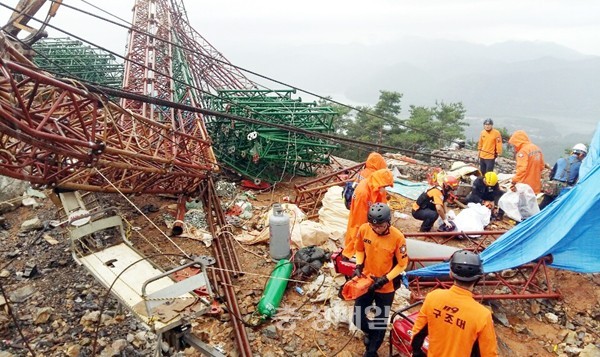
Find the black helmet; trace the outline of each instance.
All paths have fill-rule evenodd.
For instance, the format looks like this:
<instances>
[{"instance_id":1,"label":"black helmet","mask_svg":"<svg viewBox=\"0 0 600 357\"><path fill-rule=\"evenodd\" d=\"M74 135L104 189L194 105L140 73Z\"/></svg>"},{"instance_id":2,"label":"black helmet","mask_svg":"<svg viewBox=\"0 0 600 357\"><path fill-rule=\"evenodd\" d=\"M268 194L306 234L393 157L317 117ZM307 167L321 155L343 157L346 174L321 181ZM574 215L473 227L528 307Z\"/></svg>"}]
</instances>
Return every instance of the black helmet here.
<instances>
[{"instance_id":1,"label":"black helmet","mask_svg":"<svg viewBox=\"0 0 600 357\"><path fill-rule=\"evenodd\" d=\"M482 262L478 254L472 252L467 250L459 250L453 254L450 260L450 269L453 274L454 279L465 282L472 282L480 278L483 274L483 269Z\"/></svg>"},{"instance_id":2,"label":"black helmet","mask_svg":"<svg viewBox=\"0 0 600 357\"><path fill-rule=\"evenodd\" d=\"M376 203L371 205L368 213L368 222L374 224L378 224L391 221L391 213L390 209L388 205L383 203Z\"/></svg>"},{"instance_id":3,"label":"black helmet","mask_svg":"<svg viewBox=\"0 0 600 357\"><path fill-rule=\"evenodd\" d=\"M488 119L485 119L483 124L486 125L491 124L489 125L493 125L494 124L492 119L490 118L486 118Z\"/></svg>"}]
</instances>

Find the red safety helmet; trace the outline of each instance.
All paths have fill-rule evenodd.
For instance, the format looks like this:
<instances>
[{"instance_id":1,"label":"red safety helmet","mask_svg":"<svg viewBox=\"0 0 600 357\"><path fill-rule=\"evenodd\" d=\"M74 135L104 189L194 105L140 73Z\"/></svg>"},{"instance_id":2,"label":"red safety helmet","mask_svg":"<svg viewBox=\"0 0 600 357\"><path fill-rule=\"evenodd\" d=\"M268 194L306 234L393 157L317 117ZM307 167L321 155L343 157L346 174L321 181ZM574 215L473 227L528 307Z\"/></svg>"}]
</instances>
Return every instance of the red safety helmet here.
<instances>
[{"instance_id":1,"label":"red safety helmet","mask_svg":"<svg viewBox=\"0 0 600 357\"><path fill-rule=\"evenodd\" d=\"M452 190L455 190L459 185L459 181L456 177L452 176L446 176L444 179L444 185L445 185Z\"/></svg>"}]
</instances>

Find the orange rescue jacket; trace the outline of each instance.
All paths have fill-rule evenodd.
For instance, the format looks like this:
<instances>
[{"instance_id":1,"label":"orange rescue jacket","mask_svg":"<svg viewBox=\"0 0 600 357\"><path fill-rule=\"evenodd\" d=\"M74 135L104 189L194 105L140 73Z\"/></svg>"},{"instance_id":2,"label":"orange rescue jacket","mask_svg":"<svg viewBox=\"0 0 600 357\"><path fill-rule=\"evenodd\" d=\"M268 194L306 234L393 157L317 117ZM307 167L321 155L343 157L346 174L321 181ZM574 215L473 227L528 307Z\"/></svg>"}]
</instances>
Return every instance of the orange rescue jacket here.
<instances>
[{"instance_id":1,"label":"orange rescue jacket","mask_svg":"<svg viewBox=\"0 0 600 357\"><path fill-rule=\"evenodd\" d=\"M400 272L404 271L408 263L408 257L405 238L402 232L391 225L387 235L380 236L374 232L368 223L364 223L358 230L355 248L357 252L364 252L365 256L363 274L369 277L373 276L380 277L387 274L397 265L401 266ZM394 292L393 282L391 280L381 288L375 291L382 293Z\"/></svg>"},{"instance_id":2,"label":"orange rescue jacket","mask_svg":"<svg viewBox=\"0 0 600 357\"><path fill-rule=\"evenodd\" d=\"M387 168L387 164L384 159L382 155L376 152L371 152L366 161L364 169L361 170L357 178L356 182L359 182L367 178L374 172L378 170Z\"/></svg>"},{"instance_id":3,"label":"orange rescue jacket","mask_svg":"<svg viewBox=\"0 0 600 357\"><path fill-rule=\"evenodd\" d=\"M521 183L528 184L536 194L541 192L541 176L545 165L541 149L530 141L526 133L521 130L517 130L511 137L509 141L510 144L514 145L517 153L516 158L516 173L512 180L512 183Z\"/></svg>"},{"instance_id":4,"label":"orange rescue jacket","mask_svg":"<svg viewBox=\"0 0 600 357\"><path fill-rule=\"evenodd\" d=\"M430 336L427 357L460 357L471 356L474 349L478 349L480 357L498 356L496 336L490 311L473 299L471 292L454 284L449 290L439 289L434 290L427 295L412 330L413 349L421 347L426 335Z\"/></svg>"},{"instance_id":5,"label":"orange rescue jacket","mask_svg":"<svg viewBox=\"0 0 600 357\"><path fill-rule=\"evenodd\" d=\"M493 159L501 155L502 151L502 140L501 133L497 129L493 129L488 132L484 128L481 132L478 144L479 156L482 159Z\"/></svg>"},{"instance_id":6,"label":"orange rescue jacket","mask_svg":"<svg viewBox=\"0 0 600 357\"><path fill-rule=\"evenodd\" d=\"M349 258L353 256L355 252L355 239L358 229L363 223L367 223L368 211L371 205L378 202L387 203L386 193L380 193L380 188L393 186L393 176L390 170L386 169L381 169L376 171L366 179L361 181L355 189L350 208L347 230L345 236L343 255Z\"/></svg>"}]
</instances>

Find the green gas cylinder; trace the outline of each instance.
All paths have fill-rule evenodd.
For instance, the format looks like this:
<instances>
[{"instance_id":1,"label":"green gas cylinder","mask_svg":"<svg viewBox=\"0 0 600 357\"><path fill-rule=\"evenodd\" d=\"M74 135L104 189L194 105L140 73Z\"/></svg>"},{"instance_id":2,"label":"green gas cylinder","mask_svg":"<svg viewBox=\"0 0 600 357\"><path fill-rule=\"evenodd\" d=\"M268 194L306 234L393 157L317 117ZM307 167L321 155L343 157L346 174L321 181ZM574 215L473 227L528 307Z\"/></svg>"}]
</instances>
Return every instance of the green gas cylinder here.
<instances>
[{"instance_id":1,"label":"green gas cylinder","mask_svg":"<svg viewBox=\"0 0 600 357\"><path fill-rule=\"evenodd\" d=\"M288 259L280 259L278 262L272 272L266 286L262 296L258 304L257 311L265 318L269 318L275 315L283 296L293 269L293 265Z\"/></svg>"}]
</instances>

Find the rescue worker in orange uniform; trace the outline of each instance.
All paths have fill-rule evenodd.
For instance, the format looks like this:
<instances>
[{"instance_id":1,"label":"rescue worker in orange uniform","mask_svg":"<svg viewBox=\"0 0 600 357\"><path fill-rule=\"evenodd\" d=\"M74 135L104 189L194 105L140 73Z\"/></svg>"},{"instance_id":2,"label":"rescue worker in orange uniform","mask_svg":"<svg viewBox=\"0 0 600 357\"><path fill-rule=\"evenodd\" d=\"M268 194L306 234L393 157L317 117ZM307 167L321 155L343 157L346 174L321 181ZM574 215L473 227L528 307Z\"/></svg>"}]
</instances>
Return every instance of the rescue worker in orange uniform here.
<instances>
[{"instance_id":1,"label":"rescue worker in orange uniform","mask_svg":"<svg viewBox=\"0 0 600 357\"><path fill-rule=\"evenodd\" d=\"M381 169L374 172L366 179L361 181L355 189L350 208L347 230L345 235L344 248L342 252L344 258L350 259L355 254L355 238L358 230L361 225L367 222L367 214L371 205L378 202L387 203L386 193L385 188L392 186L394 182L392 172L387 169Z\"/></svg>"},{"instance_id":2,"label":"rescue worker in orange uniform","mask_svg":"<svg viewBox=\"0 0 600 357\"><path fill-rule=\"evenodd\" d=\"M371 152L367 158L365 163L365 167L359 172L356 182L359 183L363 180L367 178L374 172L378 170L387 168L387 164L384 159L382 155L376 152Z\"/></svg>"},{"instance_id":3,"label":"rescue worker in orange uniform","mask_svg":"<svg viewBox=\"0 0 600 357\"><path fill-rule=\"evenodd\" d=\"M478 143L478 147L480 164L480 170L482 175L484 175L488 172L494 170L495 160L498 156L502 154L502 139L501 134L498 130L493 128L493 120L489 118L484 121L484 129L481 131Z\"/></svg>"},{"instance_id":4,"label":"rescue worker in orange uniform","mask_svg":"<svg viewBox=\"0 0 600 357\"><path fill-rule=\"evenodd\" d=\"M441 186L435 186L430 188L418 197L412 208L412 213L413 217L423 222L420 228L420 232L429 232L433 226L438 217L441 217L447 227L451 225L446 215L445 203L451 191L455 190L459 185L458 179L453 176L446 176L443 180L443 184Z\"/></svg>"},{"instance_id":5,"label":"rescue worker in orange uniform","mask_svg":"<svg viewBox=\"0 0 600 357\"><path fill-rule=\"evenodd\" d=\"M449 289L435 289L427 295L416 319L412 331L412 345L413 357L459 357L474 356L487 357L498 356L496 336L493 324L491 311L473 299L472 290L484 273L480 256L468 250L461 250L454 253L450 260L450 275L455 284ZM427 335L429 339L429 346L426 354L421 348Z\"/></svg>"},{"instance_id":6,"label":"rescue worker in orange uniform","mask_svg":"<svg viewBox=\"0 0 600 357\"><path fill-rule=\"evenodd\" d=\"M359 173L354 181L348 181L345 185L342 194L346 208L350 209L351 205L352 197L356 188L361 181L367 178L374 172L377 170L387 168L387 164L384 159L378 152L373 152L369 154L364 167Z\"/></svg>"},{"instance_id":7,"label":"rescue worker in orange uniform","mask_svg":"<svg viewBox=\"0 0 600 357\"><path fill-rule=\"evenodd\" d=\"M374 203L368 211L368 223L361 225L358 231L356 245L356 268L353 276L365 275L373 278L374 282L369 291L355 300L353 323L365 333L364 341L365 347L365 357L372 357L377 356L377 351L383 342L388 322L389 314L393 300L395 290L400 287L402 275L408 264L408 257L405 238L401 231L391 225L391 211L388 205L383 203ZM375 303L375 315L373 320L367 319L366 312Z\"/></svg>"},{"instance_id":8,"label":"rescue worker in orange uniform","mask_svg":"<svg viewBox=\"0 0 600 357\"><path fill-rule=\"evenodd\" d=\"M545 166L542 151L538 146L532 143L524 130L519 130L513 133L508 143L514 146L516 154L516 173L512 180L511 190L516 191L515 183L523 183L529 185L533 190L537 194L541 192L541 180L542 172Z\"/></svg>"}]
</instances>

